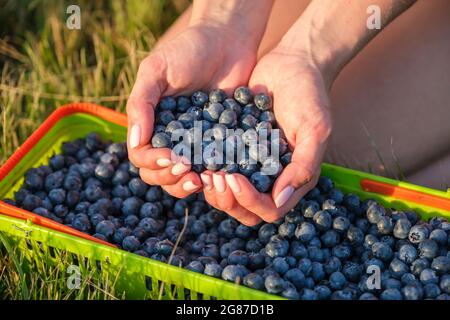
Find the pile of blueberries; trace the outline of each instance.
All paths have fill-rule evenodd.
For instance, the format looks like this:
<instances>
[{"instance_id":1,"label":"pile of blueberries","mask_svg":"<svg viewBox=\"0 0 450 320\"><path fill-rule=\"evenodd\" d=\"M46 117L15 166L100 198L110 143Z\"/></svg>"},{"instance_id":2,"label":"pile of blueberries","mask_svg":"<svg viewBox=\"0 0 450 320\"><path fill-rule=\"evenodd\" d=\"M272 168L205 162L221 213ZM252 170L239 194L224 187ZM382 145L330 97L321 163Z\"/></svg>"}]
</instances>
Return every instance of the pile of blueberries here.
<instances>
[{"instance_id":1,"label":"pile of blueberries","mask_svg":"<svg viewBox=\"0 0 450 320\"><path fill-rule=\"evenodd\" d=\"M240 173L248 177L257 190L261 192L269 192L275 180L285 166L291 161L291 157L286 140L277 126L272 108L272 101L270 97L262 93L254 96L248 87L240 86L234 92L234 98L229 98L224 91L220 89L212 90L209 95L201 91L194 92L190 98L185 96L163 98L156 107L156 123L151 143L154 148L170 148L181 150L189 150L189 155L184 154L193 165L193 170L198 173L208 170L215 171L221 170L230 173ZM194 151L195 123L198 123L198 130L203 139L195 144L201 147L200 160L196 161L193 155ZM224 156L222 161L216 161L220 158L214 157L218 153ZM183 132L174 139L173 135L176 130ZM276 146L278 150L277 154L272 146ZM259 137L267 138L260 142ZM233 133L227 136L227 130Z\"/></svg>"},{"instance_id":2,"label":"pile of blueberries","mask_svg":"<svg viewBox=\"0 0 450 320\"><path fill-rule=\"evenodd\" d=\"M450 299L450 223L444 218L436 217L427 222L421 221L414 212L386 209L373 200L361 200L354 194L344 195L327 177L321 177L317 185L280 221L249 227L241 224L223 212L214 209L206 203L202 193L191 195L184 199L175 199L157 186L148 186L138 177L138 169L128 161L125 143L104 143L94 132L85 138L62 144L63 153L52 156L48 164L26 171L23 185L15 194L15 199L7 202L115 244L125 250L213 277L220 278L291 299L317 300L334 299L386 300L407 299ZM173 245L181 238L178 246Z\"/></svg>"}]
</instances>

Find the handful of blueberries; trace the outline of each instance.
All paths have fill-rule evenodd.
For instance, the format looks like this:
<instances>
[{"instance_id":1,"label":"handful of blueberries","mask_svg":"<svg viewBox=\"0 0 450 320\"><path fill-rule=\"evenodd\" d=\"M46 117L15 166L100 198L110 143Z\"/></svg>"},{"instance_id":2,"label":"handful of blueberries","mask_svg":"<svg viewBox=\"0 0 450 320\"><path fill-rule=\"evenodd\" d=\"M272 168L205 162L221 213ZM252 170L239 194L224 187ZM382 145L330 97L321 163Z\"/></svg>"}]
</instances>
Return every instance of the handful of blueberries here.
<instances>
[{"instance_id":1,"label":"handful of blueberries","mask_svg":"<svg viewBox=\"0 0 450 320\"><path fill-rule=\"evenodd\" d=\"M262 93L253 96L249 88L245 87L238 87L234 92L234 98L227 97L224 91L220 89L213 90L208 95L201 91L194 92L190 98L182 96L176 98L170 97L164 97L156 107L156 123L151 143L154 148L172 148L177 156L183 156L189 160L195 172L200 173L206 170L216 171L222 170L228 173L240 173L248 177L257 190L261 192L269 192L275 180L282 170L291 160L292 155L288 148L288 144L277 127L270 97Z\"/></svg>"},{"instance_id":2,"label":"handful of blueberries","mask_svg":"<svg viewBox=\"0 0 450 320\"><path fill-rule=\"evenodd\" d=\"M82 139L64 143L62 147L63 153L50 157L49 164L27 170L22 187L15 194L15 199L7 202L117 245L121 248L139 255L181 267L210 276L220 278L291 299L318 300L336 299L391 300L450 299L450 223L444 218L436 217L427 222L421 221L414 212L387 209L370 199L362 201L354 194L344 195L327 177L321 177L317 185L285 217L274 223L263 223L254 227L244 226L223 212L214 209L205 201L202 193L193 194L184 199L176 199L157 186L148 186L138 177L138 169L128 162L125 143L104 143L97 134L93 133ZM178 248L174 245L179 237L180 241ZM184 234L181 229L187 223Z\"/></svg>"}]
</instances>

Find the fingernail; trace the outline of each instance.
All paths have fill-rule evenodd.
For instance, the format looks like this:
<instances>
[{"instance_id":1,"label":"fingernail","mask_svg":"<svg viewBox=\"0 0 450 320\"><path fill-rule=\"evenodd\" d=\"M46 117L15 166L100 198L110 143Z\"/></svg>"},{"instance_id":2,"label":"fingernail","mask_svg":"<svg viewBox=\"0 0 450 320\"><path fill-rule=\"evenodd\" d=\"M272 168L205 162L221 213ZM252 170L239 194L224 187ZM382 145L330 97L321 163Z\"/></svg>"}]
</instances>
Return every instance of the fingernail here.
<instances>
[{"instance_id":1,"label":"fingernail","mask_svg":"<svg viewBox=\"0 0 450 320\"><path fill-rule=\"evenodd\" d=\"M180 175L188 171L190 167L182 163L178 163L173 166L171 171L174 176Z\"/></svg>"},{"instance_id":2,"label":"fingernail","mask_svg":"<svg viewBox=\"0 0 450 320\"><path fill-rule=\"evenodd\" d=\"M214 174L213 175L213 179L214 187L220 192L224 192L226 187L225 186L225 181L222 175Z\"/></svg>"},{"instance_id":3,"label":"fingernail","mask_svg":"<svg viewBox=\"0 0 450 320\"><path fill-rule=\"evenodd\" d=\"M171 160L164 158L159 158L158 160L157 158L156 164L157 162L158 166L163 167L167 167L171 165L172 164Z\"/></svg>"},{"instance_id":4,"label":"fingernail","mask_svg":"<svg viewBox=\"0 0 450 320\"><path fill-rule=\"evenodd\" d=\"M288 186L279 193L275 200L275 204L277 208L279 208L285 204L289 199L291 197L295 190L293 187L289 186Z\"/></svg>"},{"instance_id":5,"label":"fingernail","mask_svg":"<svg viewBox=\"0 0 450 320\"><path fill-rule=\"evenodd\" d=\"M132 126L130 136L130 147L132 148L136 148L140 143L141 130L140 125L136 124Z\"/></svg>"},{"instance_id":6,"label":"fingernail","mask_svg":"<svg viewBox=\"0 0 450 320\"><path fill-rule=\"evenodd\" d=\"M192 191L198 188L200 186L195 185L192 181L185 181L187 182L183 183L183 189L186 191Z\"/></svg>"},{"instance_id":7,"label":"fingernail","mask_svg":"<svg viewBox=\"0 0 450 320\"><path fill-rule=\"evenodd\" d=\"M201 174L200 176L203 183L206 189L209 190L212 188L212 182L210 176L206 174Z\"/></svg>"},{"instance_id":8,"label":"fingernail","mask_svg":"<svg viewBox=\"0 0 450 320\"><path fill-rule=\"evenodd\" d=\"M228 174L224 176L227 183L231 189L233 193L238 193L241 191L240 186L237 181L237 180L233 175L229 174Z\"/></svg>"}]
</instances>

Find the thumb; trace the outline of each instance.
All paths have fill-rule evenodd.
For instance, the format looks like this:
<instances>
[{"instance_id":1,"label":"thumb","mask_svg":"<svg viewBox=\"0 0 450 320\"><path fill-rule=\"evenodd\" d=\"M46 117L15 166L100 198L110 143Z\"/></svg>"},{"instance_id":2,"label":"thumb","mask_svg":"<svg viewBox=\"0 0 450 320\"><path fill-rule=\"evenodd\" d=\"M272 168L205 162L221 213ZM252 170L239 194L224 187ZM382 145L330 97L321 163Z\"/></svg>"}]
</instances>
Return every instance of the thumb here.
<instances>
[{"instance_id":1,"label":"thumb","mask_svg":"<svg viewBox=\"0 0 450 320\"><path fill-rule=\"evenodd\" d=\"M320 174L320 166L326 147L326 141L312 134L295 146L292 155L291 163L289 163L275 182L272 192L272 196L277 208L287 205L290 206L294 204L310 190L314 187Z\"/></svg>"},{"instance_id":2,"label":"thumb","mask_svg":"<svg viewBox=\"0 0 450 320\"><path fill-rule=\"evenodd\" d=\"M144 59L141 63L138 70L136 80L131 93L127 102L126 110L128 117L128 148L130 153L139 148L148 144L152 135L154 122L154 109L167 85L166 76L166 63L164 58L158 53L153 53Z\"/></svg>"}]
</instances>

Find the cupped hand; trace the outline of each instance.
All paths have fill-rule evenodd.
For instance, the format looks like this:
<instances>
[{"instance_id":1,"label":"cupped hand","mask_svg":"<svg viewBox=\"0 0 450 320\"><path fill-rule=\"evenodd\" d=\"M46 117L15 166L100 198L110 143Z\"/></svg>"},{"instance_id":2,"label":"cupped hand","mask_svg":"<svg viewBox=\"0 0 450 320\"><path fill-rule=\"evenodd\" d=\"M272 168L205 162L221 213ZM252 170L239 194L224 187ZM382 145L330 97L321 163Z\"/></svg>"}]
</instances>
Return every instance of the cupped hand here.
<instances>
[{"instance_id":1,"label":"cupped hand","mask_svg":"<svg viewBox=\"0 0 450 320\"><path fill-rule=\"evenodd\" d=\"M250 225L255 224L254 214L268 222L276 221L293 208L304 195L315 186L320 174L320 165L325 151L327 140L331 132L331 121L328 95L329 87L322 72L314 64L311 60L301 56L282 52L275 49L259 61L252 74L250 81L250 86L253 92L266 92L273 96L274 113L279 127L284 132L292 153L292 159L290 164L286 166L275 182L271 193L259 193L246 177L239 174L225 175L221 173L206 173L212 182L212 187L205 190L206 199L214 206L226 212L234 211L241 214L238 218L241 222ZM223 177L227 183L223 186Z\"/></svg>"},{"instance_id":2,"label":"cupped hand","mask_svg":"<svg viewBox=\"0 0 450 320\"><path fill-rule=\"evenodd\" d=\"M184 197L201 189L202 184L198 175L190 170L190 164L183 161L174 161L170 150L166 148L152 148L150 141L152 136L155 116L154 111L159 100L165 96L176 96L190 93L199 89L221 88L228 92L237 86L247 83L256 61L256 51L249 48L246 43L244 35L238 35L232 30L223 25L203 23L192 26L188 28L172 40L158 47L143 60L139 67L137 78L127 103L128 125L128 137L127 142L130 161L139 168L142 179L149 184L161 185L166 191L177 197Z\"/></svg>"}]
</instances>

